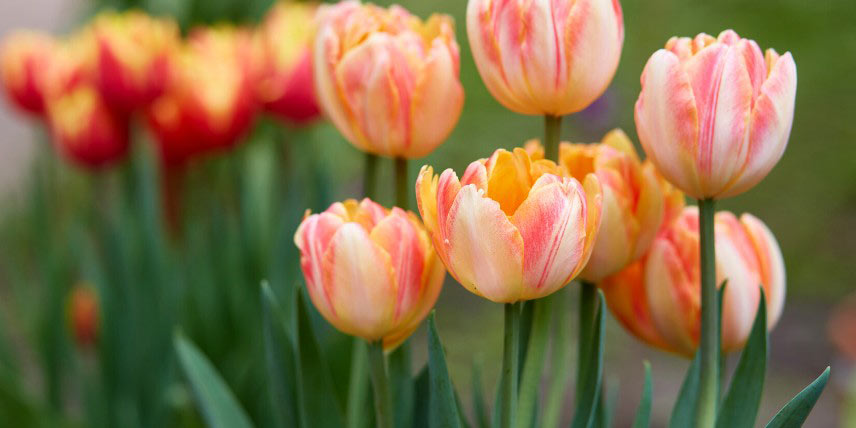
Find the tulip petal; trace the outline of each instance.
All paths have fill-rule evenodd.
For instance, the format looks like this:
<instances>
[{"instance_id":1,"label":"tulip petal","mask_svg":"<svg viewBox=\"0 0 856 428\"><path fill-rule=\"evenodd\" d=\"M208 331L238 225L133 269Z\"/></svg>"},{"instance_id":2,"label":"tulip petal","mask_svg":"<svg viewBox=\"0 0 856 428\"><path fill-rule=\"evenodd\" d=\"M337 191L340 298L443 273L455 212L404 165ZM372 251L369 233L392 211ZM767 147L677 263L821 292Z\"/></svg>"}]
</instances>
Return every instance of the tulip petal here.
<instances>
[{"instance_id":1,"label":"tulip petal","mask_svg":"<svg viewBox=\"0 0 856 428\"><path fill-rule=\"evenodd\" d=\"M699 337L700 325L700 296L698 284L683 267L683 258L673 244L665 239L658 239L653 244L646 261L644 279L647 298L654 324L670 348L684 355L691 356L695 351Z\"/></svg>"},{"instance_id":2,"label":"tulip petal","mask_svg":"<svg viewBox=\"0 0 856 428\"><path fill-rule=\"evenodd\" d=\"M779 245L769 228L757 218L749 214L744 214L739 218L742 224L755 247L755 251L757 255L763 285L767 302L767 325L769 330L775 325L780 317L784 307L786 291L786 277L784 261Z\"/></svg>"},{"instance_id":3,"label":"tulip petal","mask_svg":"<svg viewBox=\"0 0 856 428\"><path fill-rule=\"evenodd\" d=\"M324 256L322 272L324 280L324 288L332 303L334 318L328 320L344 332L371 340L377 340L387 334L394 318L397 293L394 270L389 255L373 243L365 229L356 223L345 223L335 234ZM315 298L311 292L310 297L316 302Z\"/></svg>"},{"instance_id":4,"label":"tulip petal","mask_svg":"<svg viewBox=\"0 0 856 428\"><path fill-rule=\"evenodd\" d=\"M646 65L641 78L642 90L635 106L635 120L639 137L646 153L665 177L679 188L692 196L702 196L695 160L695 153L698 139L699 115L691 86L687 75L682 69L677 56L669 51L661 49L652 56Z\"/></svg>"},{"instance_id":5,"label":"tulip petal","mask_svg":"<svg viewBox=\"0 0 856 428\"><path fill-rule=\"evenodd\" d=\"M522 236L524 253L523 261L524 283L524 299L532 299L546 296L567 284L571 275L582 259L586 236L586 204L582 187L577 180L570 178L561 179L551 174L545 174L537 181L530 192L528 197L520 206L511 220Z\"/></svg>"},{"instance_id":6,"label":"tulip petal","mask_svg":"<svg viewBox=\"0 0 856 428\"><path fill-rule=\"evenodd\" d=\"M666 351L675 352L662 337L654 323L651 309L648 303L644 281L644 260L630 265L618 273L607 278L598 284L600 288L604 293L608 307L617 320L627 329L635 335L650 344Z\"/></svg>"},{"instance_id":7,"label":"tulip petal","mask_svg":"<svg viewBox=\"0 0 856 428\"><path fill-rule=\"evenodd\" d=\"M340 216L326 212L307 217L300 225L294 237L295 243L301 254L301 266L310 296L318 310L328 319L335 319L335 313L329 296L324 286L323 263L324 255L329 247L330 242L337 231L345 222Z\"/></svg>"},{"instance_id":8,"label":"tulip petal","mask_svg":"<svg viewBox=\"0 0 856 428\"><path fill-rule=\"evenodd\" d=\"M415 193L419 212L428 231L434 233L437 229L438 218L437 209L437 188L438 176L434 175L432 166L424 165L420 170L415 186Z\"/></svg>"},{"instance_id":9,"label":"tulip petal","mask_svg":"<svg viewBox=\"0 0 856 428\"><path fill-rule=\"evenodd\" d=\"M715 218L716 242L717 284L727 281L722 312L722 347L727 353L743 346L748 338L757 310L760 294L761 278L754 245L735 216L729 212L718 212Z\"/></svg>"},{"instance_id":10,"label":"tulip petal","mask_svg":"<svg viewBox=\"0 0 856 428\"><path fill-rule=\"evenodd\" d=\"M448 235L446 245L451 271L462 285L473 293L499 303L509 303L519 301L522 295L523 271L523 240L520 233L508 219L497 202L481 195L473 184L461 188L452 206L447 219Z\"/></svg>"},{"instance_id":11,"label":"tulip petal","mask_svg":"<svg viewBox=\"0 0 856 428\"><path fill-rule=\"evenodd\" d=\"M400 321L404 314L417 300L424 271L425 248L420 231L411 221L405 211L395 206L389 216L382 220L370 233L370 239L389 255L395 278L398 293L396 298L395 313L395 319Z\"/></svg>"}]
</instances>

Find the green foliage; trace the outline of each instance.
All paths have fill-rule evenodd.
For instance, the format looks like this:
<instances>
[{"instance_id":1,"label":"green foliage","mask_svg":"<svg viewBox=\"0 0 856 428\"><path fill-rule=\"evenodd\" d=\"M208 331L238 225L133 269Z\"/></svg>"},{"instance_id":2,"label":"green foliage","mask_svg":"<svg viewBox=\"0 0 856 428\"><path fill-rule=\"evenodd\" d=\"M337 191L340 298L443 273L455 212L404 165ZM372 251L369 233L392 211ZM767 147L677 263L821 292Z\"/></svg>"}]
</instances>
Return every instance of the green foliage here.
<instances>
[{"instance_id":1,"label":"green foliage","mask_svg":"<svg viewBox=\"0 0 856 428\"><path fill-rule=\"evenodd\" d=\"M579 348L585 351L582 355L584 359L579 373L578 388L579 394L576 399L575 412L572 427L577 428L587 428L591 426L596 414L596 409L601 392L603 365L604 335L605 307L605 299L602 292L598 289L595 301L594 322L588 334L584 334L582 340L587 341Z\"/></svg>"},{"instance_id":2,"label":"green foliage","mask_svg":"<svg viewBox=\"0 0 856 428\"><path fill-rule=\"evenodd\" d=\"M455 398L452 382L449 376L444 351L437 331L434 311L428 316L428 351L429 355L428 364L429 390L429 427L434 428L449 428L460 427L461 418Z\"/></svg>"},{"instance_id":3,"label":"green foliage","mask_svg":"<svg viewBox=\"0 0 856 428\"><path fill-rule=\"evenodd\" d=\"M651 406L652 404L653 388L651 376L651 366L648 361L644 361L644 371L645 373L643 389L641 399L636 414L633 425L633 428L646 428L650 426Z\"/></svg>"},{"instance_id":4,"label":"green foliage","mask_svg":"<svg viewBox=\"0 0 856 428\"><path fill-rule=\"evenodd\" d=\"M831 368L827 367L822 374L783 407L766 426L766 428L797 428L802 426L824 389L828 381Z\"/></svg>"}]
</instances>

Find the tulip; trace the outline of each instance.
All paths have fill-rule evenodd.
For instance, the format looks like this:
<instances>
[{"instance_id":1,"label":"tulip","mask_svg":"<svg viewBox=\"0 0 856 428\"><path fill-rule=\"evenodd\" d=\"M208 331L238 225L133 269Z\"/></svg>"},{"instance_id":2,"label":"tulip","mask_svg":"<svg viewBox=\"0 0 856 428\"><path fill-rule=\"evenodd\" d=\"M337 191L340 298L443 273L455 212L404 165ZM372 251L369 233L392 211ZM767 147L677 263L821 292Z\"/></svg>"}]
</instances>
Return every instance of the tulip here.
<instances>
[{"instance_id":1,"label":"tulip","mask_svg":"<svg viewBox=\"0 0 856 428\"><path fill-rule=\"evenodd\" d=\"M396 347L411 335L435 304L443 283L445 271L432 248L429 235L415 214L396 208L388 210L367 198L359 202L352 200L333 204L323 213L306 216L295 234L295 243L301 252L301 265L311 301L325 319L342 332L363 338L370 342L383 341L384 348L388 350Z\"/></svg>"},{"instance_id":2,"label":"tulip","mask_svg":"<svg viewBox=\"0 0 856 428\"><path fill-rule=\"evenodd\" d=\"M89 348L94 345L97 339L99 327L99 311L98 298L93 289L87 284L78 284L72 290L68 302L68 310L69 324L75 342L79 347L84 349Z\"/></svg>"},{"instance_id":3,"label":"tulip","mask_svg":"<svg viewBox=\"0 0 856 428\"><path fill-rule=\"evenodd\" d=\"M369 153L393 157L416 158L427 155L439 146L451 132L461 113L464 96L459 77L459 48L455 39L452 18L446 15L432 15L425 23L397 5L386 9L372 5L362 5L356 1L345 1L325 11L316 38L314 52L314 75L316 91L321 108L339 130L354 146Z\"/></svg>"},{"instance_id":4,"label":"tulip","mask_svg":"<svg viewBox=\"0 0 856 428\"><path fill-rule=\"evenodd\" d=\"M642 89L635 107L635 119L639 136L646 153L666 178L684 192L697 199L719 199L737 195L753 187L767 175L782 156L791 130L797 81L796 67L790 52L780 55L770 48L763 54L755 41L740 38L734 31L726 30L717 39L703 33L693 38L672 38L648 60L641 78Z\"/></svg>"},{"instance_id":5,"label":"tulip","mask_svg":"<svg viewBox=\"0 0 856 428\"><path fill-rule=\"evenodd\" d=\"M262 76L258 84L257 92L261 103L266 110L288 121L299 124L309 123L320 115L313 87L311 46L315 31L315 16L318 6L302 3L279 2L272 7L257 33L257 38L262 56Z\"/></svg>"},{"instance_id":6,"label":"tulip","mask_svg":"<svg viewBox=\"0 0 856 428\"><path fill-rule=\"evenodd\" d=\"M257 108L255 100L252 52L252 39L247 31L229 27L215 27L195 30L188 40L171 61L170 81L165 93L152 104L147 113L149 126L158 141L162 159L169 165L180 165L198 154L232 147L250 128Z\"/></svg>"},{"instance_id":7,"label":"tulip","mask_svg":"<svg viewBox=\"0 0 856 428\"><path fill-rule=\"evenodd\" d=\"M16 32L6 37L0 47L0 80L10 101L20 109L31 114L39 116L44 114L44 79L43 75L50 63L55 47L55 40L48 35L32 32Z\"/></svg>"},{"instance_id":8,"label":"tulip","mask_svg":"<svg viewBox=\"0 0 856 428\"><path fill-rule=\"evenodd\" d=\"M614 130L606 135L600 144L581 144L561 143L559 149L559 164L562 174L582 180L590 173L596 174L603 188L603 210L600 230L591 257L579 277L594 284L620 270L643 255L653 240L664 219L666 196L674 193L673 188L662 179L650 162L640 160L629 138L620 130ZM683 197L678 194L679 204L683 205Z\"/></svg>"},{"instance_id":9,"label":"tulip","mask_svg":"<svg viewBox=\"0 0 856 428\"><path fill-rule=\"evenodd\" d=\"M582 184L575 178L558 176L559 170L553 162L541 159L533 161L524 149L518 148L511 152L499 149L490 158L472 162L461 179L449 168L437 177L430 166L423 166L416 183L416 193L421 215L432 234L435 248L452 276L471 292L495 302L510 303L544 297L563 287L581 271L590 257L601 221L602 193L600 182L595 174L586 175Z\"/></svg>"},{"instance_id":10,"label":"tulip","mask_svg":"<svg viewBox=\"0 0 856 428\"><path fill-rule=\"evenodd\" d=\"M684 208L680 217L661 231L644 258L601 282L610 309L619 321L633 334L656 347L690 357L694 354L699 342L700 322L699 217L696 207ZM776 239L764 223L752 215L744 214L739 218L728 212L718 212L715 218L717 284L727 283L723 304L721 347L724 352L734 351L744 346L752 327L763 287L767 308L767 329L773 329L783 311L785 292L785 274L783 258Z\"/></svg>"},{"instance_id":11,"label":"tulip","mask_svg":"<svg viewBox=\"0 0 856 428\"><path fill-rule=\"evenodd\" d=\"M163 93L168 77L168 61L171 55L171 51L177 47L179 38L177 25L172 20L158 19L137 11L120 13L110 12L102 13L95 17L91 27L94 34L96 49L92 66L94 78L101 93L110 104L125 111L132 111L145 106Z\"/></svg>"},{"instance_id":12,"label":"tulip","mask_svg":"<svg viewBox=\"0 0 856 428\"><path fill-rule=\"evenodd\" d=\"M560 116L581 111L593 102L606 90L616 71L624 38L622 10L617 0L554 0L550 1L488 0L470 0L467 9L467 31L475 62L482 78L489 91L506 108L522 114Z\"/></svg>"}]
</instances>

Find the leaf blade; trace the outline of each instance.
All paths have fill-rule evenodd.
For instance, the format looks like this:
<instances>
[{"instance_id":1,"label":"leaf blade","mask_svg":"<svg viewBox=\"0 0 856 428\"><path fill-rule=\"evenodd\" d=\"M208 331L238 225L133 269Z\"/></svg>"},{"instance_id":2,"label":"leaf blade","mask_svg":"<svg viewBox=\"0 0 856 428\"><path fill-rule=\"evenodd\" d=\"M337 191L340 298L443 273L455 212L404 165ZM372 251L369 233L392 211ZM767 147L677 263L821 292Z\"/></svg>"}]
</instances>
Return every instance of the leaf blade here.
<instances>
[{"instance_id":1,"label":"leaf blade","mask_svg":"<svg viewBox=\"0 0 856 428\"><path fill-rule=\"evenodd\" d=\"M603 339L605 316L604 298L602 292L598 289L596 309L591 334L585 335L591 339L584 349L588 351L588 357L582 366L584 375L580 390L581 394L577 398L576 408L572 424L573 428L589 428L593 422L602 385L603 357L604 343Z\"/></svg>"},{"instance_id":2,"label":"leaf blade","mask_svg":"<svg viewBox=\"0 0 856 428\"><path fill-rule=\"evenodd\" d=\"M819 398L825 387L828 381L831 368L827 367L821 375L798 394L782 408L766 426L766 428L794 428L801 427Z\"/></svg>"},{"instance_id":3,"label":"leaf blade","mask_svg":"<svg viewBox=\"0 0 856 428\"><path fill-rule=\"evenodd\" d=\"M432 311L428 319L428 347L429 359L428 363L429 373L429 426L433 428L460 428L460 418L451 381L449 377L444 351L437 331L434 312Z\"/></svg>"},{"instance_id":4,"label":"leaf blade","mask_svg":"<svg viewBox=\"0 0 856 428\"><path fill-rule=\"evenodd\" d=\"M647 361L643 361L645 374L642 395L633 424L633 428L647 428L650 424L651 408L653 392L653 388L651 376L651 364Z\"/></svg>"}]
</instances>

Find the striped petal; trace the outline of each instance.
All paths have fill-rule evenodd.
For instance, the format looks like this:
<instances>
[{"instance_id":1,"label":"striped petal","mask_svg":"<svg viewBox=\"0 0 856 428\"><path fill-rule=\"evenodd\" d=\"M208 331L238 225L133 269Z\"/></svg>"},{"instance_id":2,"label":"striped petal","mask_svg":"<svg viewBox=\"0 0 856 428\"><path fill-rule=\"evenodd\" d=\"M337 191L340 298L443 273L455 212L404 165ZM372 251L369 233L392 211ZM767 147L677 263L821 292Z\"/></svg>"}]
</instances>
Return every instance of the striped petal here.
<instances>
[{"instance_id":1,"label":"striped petal","mask_svg":"<svg viewBox=\"0 0 856 428\"><path fill-rule=\"evenodd\" d=\"M754 246L744 231L742 226L735 216L728 212L718 212L715 218L716 243L717 285L727 280L722 312L722 347L724 351L729 352L742 347L748 338L757 310L760 294L761 278Z\"/></svg>"},{"instance_id":2,"label":"striped petal","mask_svg":"<svg viewBox=\"0 0 856 428\"><path fill-rule=\"evenodd\" d=\"M774 235L764 223L750 214L742 214L740 220L747 234L754 245L760 270L762 284L764 288L767 304L767 325L769 330L776 324L782 313L785 301L786 289L786 276L783 256Z\"/></svg>"},{"instance_id":3,"label":"striped petal","mask_svg":"<svg viewBox=\"0 0 856 428\"><path fill-rule=\"evenodd\" d=\"M654 324L670 348L681 354L689 356L694 354L699 335L700 321L700 300L698 286L689 272L683 269L683 258L676 247L666 239L657 239L652 246L646 261L644 279L647 298Z\"/></svg>"},{"instance_id":4,"label":"striped petal","mask_svg":"<svg viewBox=\"0 0 856 428\"><path fill-rule=\"evenodd\" d=\"M323 265L323 258L334 235L345 222L340 216L326 212L314 215L310 216L301 223L294 237L295 243L301 253L301 267L306 281L307 289L315 305L327 319L336 318L330 298L324 286Z\"/></svg>"},{"instance_id":5,"label":"striped petal","mask_svg":"<svg viewBox=\"0 0 856 428\"><path fill-rule=\"evenodd\" d=\"M421 285L425 267L426 250L419 230L412 223L405 211L395 206L390 214L371 231L370 239L389 255L397 287L397 292L395 310L395 319L400 320L419 297Z\"/></svg>"},{"instance_id":6,"label":"striped petal","mask_svg":"<svg viewBox=\"0 0 856 428\"><path fill-rule=\"evenodd\" d=\"M471 292L498 303L510 303L520 300L523 290L523 240L520 233L508 219L496 201L486 198L472 185L461 187L447 218L448 241L447 248L450 267L458 281Z\"/></svg>"}]
</instances>

